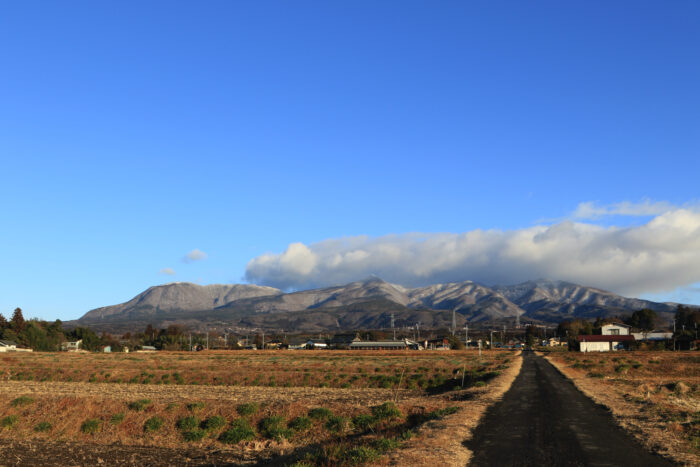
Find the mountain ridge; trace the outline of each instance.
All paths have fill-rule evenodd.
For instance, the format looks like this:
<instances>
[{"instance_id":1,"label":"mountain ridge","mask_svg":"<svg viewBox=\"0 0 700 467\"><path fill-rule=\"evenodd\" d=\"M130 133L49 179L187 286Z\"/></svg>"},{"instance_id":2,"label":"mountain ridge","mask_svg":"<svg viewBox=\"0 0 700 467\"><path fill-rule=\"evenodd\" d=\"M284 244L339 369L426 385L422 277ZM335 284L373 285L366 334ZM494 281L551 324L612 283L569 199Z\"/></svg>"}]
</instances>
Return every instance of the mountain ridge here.
<instances>
[{"instance_id":1,"label":"mountain ridge","mask_svg":"<svg viewBox=\"0 0 700 467\"><path fill-rule=\"evenodd\" d=\"M125 328L132 324L148 322L161 323L216 323L221 326L256 327L300 331L314 331L351 326L388 327L391 314L395 315L399 325L412 325L419 322L428 327L451 327L453 311L459 327L469 323L504 323L519 320L541 323L554 323L569 318L590 318L629 314L638 309L651 307L665 320L675 311L675 304L654 302L621 296L605 290L562 281L541 279L508 286L498 285L491 287L471 281L446 283L410 288L373 278L342 285L286 293L276 288L249 284L220 284L202 285L186 282L176 282L150 287L126 302L90 310L73 324Z\"/></svg>"}]
</instances>

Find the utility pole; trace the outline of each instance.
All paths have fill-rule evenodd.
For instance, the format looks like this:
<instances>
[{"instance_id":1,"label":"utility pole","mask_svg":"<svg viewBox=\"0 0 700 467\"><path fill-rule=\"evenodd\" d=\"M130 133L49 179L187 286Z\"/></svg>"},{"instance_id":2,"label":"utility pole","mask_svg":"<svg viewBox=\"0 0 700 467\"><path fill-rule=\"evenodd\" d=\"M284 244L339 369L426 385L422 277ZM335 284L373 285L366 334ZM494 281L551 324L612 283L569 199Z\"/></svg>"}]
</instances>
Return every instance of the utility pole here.
<instances>
[{"instance_id":1,"label":"utility pole","mask_svg":"<svg viewBox=\"0 0 700 467\"><path fill-rule=\"evenodd\" d=\"M393 339L395 342L396 338L396 334L395 325L394 314L392 311L391 316L391 326L393 333Z\"/></svg>"},{"instance_id":2,"label":"utility pole","mask_svg":"<svg viewBox=\"0 0 700 467\"><path fill-rule=\"evenodd\" d=\"M468 351L469 346L468 333L468 325L465 325L465 345Z\"/></svg>"},{"instance_id":3,"label":"utility pole","mask_svg":"<svg viewBox=\"0 0 700 467\"><path fill-rule=\"evenodd\" d=\"M520 327L520 314L516 312L516 328L519 329Z\"/></svg>"},{"instance_id":4,"label":"utility pole","mask_svg":"<svg viewBox=\"0 0 700 467\"><path fill-rule=\"evenodd\" d=\"M451 332L454 337L456 330L456 312L453 308L452 313L452 325Z\"/></svg>"},{"instance_id":5,"label":"utility pole","mask_svg":"<svg viewBox=\"0 0 700 467\"><path fill-rule=\"evenodd\" d=\"M224 333L225 343L225 347L227 350L227 333Z\"/></svg>"},{"instance_id":6,"label":"utility pole","mask_svg":"<svg viewBox=\"0 0 700 467\"><path fill-rule=\"evenodd\" d=\"M191 352L192 348L192 337L190 332L189 334L189 349Z\"/></svg>"},{"instance_id":7,"label":"utility pole","mask_svg":"<svg viewBox=\"0 0 700 467\"><path fill-rule=\"evenodd\" d=\"M673 330L673 343L674 349L672 350L676 351L676 320L674 317Z\"/></svg>"},{"instance_id":8,"label":"utility pole","mask_svg":"<svg viewBox=\"0 0 700 467\"><path fill-rule=\"evenodd\" d=\"M265 338L264 329L262 332L262 350L266 349L265 348Z\"/></svg>"},{"instance_id":9,"label":"utility pole","mask_svg":"<svg viewBox=\"0 0 700 467\"><path fill-rule=\"evenodd\" d=\"M493 345L493 330L491 330L490 333L490 349L492 350L494 348Z\"/></svg>"},{"instance_id":10,"label":"utility pole","mask_svg":"<svg viewBox=\"0 0 700 467\"><path fill-rule=\"evenodd\" d=\"M207 329L206 338L206 349L209 350L209 332Z\"/></svg>"}]
</instances>

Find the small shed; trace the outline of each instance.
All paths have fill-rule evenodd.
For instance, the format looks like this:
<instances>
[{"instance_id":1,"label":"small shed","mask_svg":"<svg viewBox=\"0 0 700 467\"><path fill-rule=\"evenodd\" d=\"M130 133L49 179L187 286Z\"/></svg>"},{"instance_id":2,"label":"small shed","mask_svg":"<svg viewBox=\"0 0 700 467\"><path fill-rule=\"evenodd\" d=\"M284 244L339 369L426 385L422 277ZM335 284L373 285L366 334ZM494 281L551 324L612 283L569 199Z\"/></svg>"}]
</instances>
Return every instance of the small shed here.
<instances>
[{"instance_id":1,"label":"small shed","mask_svg":"<svg viewBox=\"0 0 700 467\"><path fill-rule=\"evenodd\" d=\"M451 348L448 338L436 338L434 339L430 339L426 341L425 346L426 349L435 350L448 350Z\"/></svg>"},{"instance_id":2,"label":"small shed","mask_svg":"<svg viewBox=\"0 0 700 467\"><path fill-rule=\"evenodd\" d=\"M82 339L75 341L69 341L61 343L61 350L68 351L75 351L80 350L80 349L82 345Z\"/></svg>"},{"instance_id":3,"label":"small shed","mask_svg":"<svg viewBox=\"0 0 700 467\"><path fill-rule=\"evenodd\" d=\"M306 348L311 350L320 349L326 349L328 348L328 344L326 340L316 339L309 339L306 344Z\"/></svg>"}]
</instances>

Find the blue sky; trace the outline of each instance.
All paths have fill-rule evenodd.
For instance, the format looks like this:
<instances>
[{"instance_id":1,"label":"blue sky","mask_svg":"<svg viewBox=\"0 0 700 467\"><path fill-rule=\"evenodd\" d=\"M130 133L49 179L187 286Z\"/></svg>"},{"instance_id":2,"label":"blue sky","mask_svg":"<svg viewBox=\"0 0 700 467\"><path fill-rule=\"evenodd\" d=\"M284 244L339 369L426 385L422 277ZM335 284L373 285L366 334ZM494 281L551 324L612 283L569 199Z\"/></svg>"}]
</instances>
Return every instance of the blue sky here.
<instances>
[{"instance_id":1,"label":"blue sky","mask_svg":"<svg viewBox=\"0 0 700 467\"><path fill-rule=\"evenodd\" d=\"M292 244L313 245L344 237L469 232L480 228L511 232L573 220L581 202L603 207L624 203L660 203L697 213L700 136L699 4L695 2L360 2L69 2L10 2L0 6L0 159L0 254L0 313L7 315L18 305L31 317L73 319L92 308L125 301L149 286L172 281L273 283L265 271L245 276L248 262L267 253L279 255ZM682 265L687 273L662 288L633 289L639 295L700 303L698 266ZM626 228L643 225L667 211L628 215L612 208L607 214L578 220L589 225ZM195 248L207 255L195 261L183 260ZM690 240L687 254L698 254Z\"/></svg>"}]
</instances>

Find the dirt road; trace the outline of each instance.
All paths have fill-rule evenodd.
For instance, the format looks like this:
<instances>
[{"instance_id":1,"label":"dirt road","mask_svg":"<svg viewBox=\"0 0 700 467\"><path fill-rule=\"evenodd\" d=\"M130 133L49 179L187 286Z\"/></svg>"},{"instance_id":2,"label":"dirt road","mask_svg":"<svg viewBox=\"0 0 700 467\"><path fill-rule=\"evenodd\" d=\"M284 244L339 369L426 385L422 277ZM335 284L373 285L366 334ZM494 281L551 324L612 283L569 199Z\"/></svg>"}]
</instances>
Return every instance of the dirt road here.
<instances>
[{"instance_id":1,"label":"dirt road","mask_svg":"<svg viewBox=\"0 0 700 467\"><path fill-rule=\"evenodd\" d=\"M474 453L470 466L540 466L544 465L575 466L667 466L674 465L659 456L649 453L629 435L616 425L608 411L590 400L543 358L525 351L522 369L511 388L505 395L503 400L487 411L483 421L476 430L472 439L465 443Z\"/></svg>"}]
</instances>

